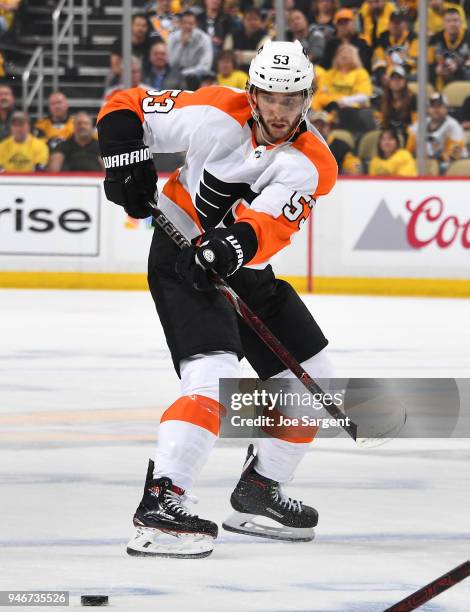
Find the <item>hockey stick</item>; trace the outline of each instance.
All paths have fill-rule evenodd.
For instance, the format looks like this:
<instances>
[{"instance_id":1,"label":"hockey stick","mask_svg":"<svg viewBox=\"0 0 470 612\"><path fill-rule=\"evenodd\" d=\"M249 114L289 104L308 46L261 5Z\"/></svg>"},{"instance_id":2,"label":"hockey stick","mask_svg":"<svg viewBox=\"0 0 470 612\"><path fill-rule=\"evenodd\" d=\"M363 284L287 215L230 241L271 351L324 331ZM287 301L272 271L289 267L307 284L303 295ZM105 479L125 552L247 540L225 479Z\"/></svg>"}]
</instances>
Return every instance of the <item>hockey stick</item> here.
<instances>
[{"instance_id":1,"label":"hockey stick","mask_svg":"<svg viewBox=\"0 0 470 612\"><path fill-rule=\"evenodd\" d=\"M470 560L468 560L423 587L394 605L383 611L386 612L408 612L414 610L435 597L439 594L455 585L466 578L470 575Z\"/></svg>"},{"instance_id":2,"label":"hockey stick","mask_svg":"<svg viewBox=\"0 0 470 612\"><path fill-rule=\"evenodd\" d=\"M302 383L310 393L323 395L323 391L278 339L225 281L219 276L214 274L212 279L216 288L230 303L239 315L272 351L279 359ZM152 215L156 223L173 241L180 249L191 244L155 204L148 202L152 209ZM345 415L334 405L324 405L325 410L342 425ZM342 427L355 442L357 438L357 425L349 419Z\"/></svg>"}]
</instances>

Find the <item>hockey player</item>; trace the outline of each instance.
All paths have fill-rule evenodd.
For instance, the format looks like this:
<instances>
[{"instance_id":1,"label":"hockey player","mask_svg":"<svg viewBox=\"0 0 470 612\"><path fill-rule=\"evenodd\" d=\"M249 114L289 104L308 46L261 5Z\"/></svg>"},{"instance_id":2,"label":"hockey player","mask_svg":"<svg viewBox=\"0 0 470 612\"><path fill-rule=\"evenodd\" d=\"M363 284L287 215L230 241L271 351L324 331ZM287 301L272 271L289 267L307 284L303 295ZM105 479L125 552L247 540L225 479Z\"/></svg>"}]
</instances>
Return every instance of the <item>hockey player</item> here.
<instances>
[{"instance_id":1,"label":"hockey player","mask_svg":"<svg viewBox=\"0 0 470 612\"><path fill-rule=\"evenodd\" d=\"M290 284L275 278L268 259L287 245L308 217L317 197L329 193L338 176L335 160L320 134L305 122L314 87L314 70L299 42L268 42L261 48L251 63L246 92L223 87L203 88L197 91L146 91L137 87L117 94L103 107L98 118L99 140L106 170L105 189L108 200L123 206L130 217L149 217L149 200L156 200L156 180L151 153L187 151L185 165L169 176L157 205L192 243L181 251L157 226L149 255L148 282L180 382L182 395L162 414L155 460L149 462L143 497L133 518L138 533L128 546L129 555L196 557L210 555L218 529L216 524L190 513L186 505L188 491L206 461L217 438L223 408L218 402L218 380L239 376L239 360L245 355L261 379L292 376L279 360L244 323L211 284L210 270L222 275L314 378L331 377L331 365L324 350L328 342L310 313ZM225 529L274 538L292 540L311 540L318 515L314 509L286 496L281 485L291 480L313 437L292 440L268 436L258 441L256 456L250 446L246 466L230 500L235 512L224 524ZM277 527L262 526L255 517L274 518Z\"/></svg>"}]
</instances>

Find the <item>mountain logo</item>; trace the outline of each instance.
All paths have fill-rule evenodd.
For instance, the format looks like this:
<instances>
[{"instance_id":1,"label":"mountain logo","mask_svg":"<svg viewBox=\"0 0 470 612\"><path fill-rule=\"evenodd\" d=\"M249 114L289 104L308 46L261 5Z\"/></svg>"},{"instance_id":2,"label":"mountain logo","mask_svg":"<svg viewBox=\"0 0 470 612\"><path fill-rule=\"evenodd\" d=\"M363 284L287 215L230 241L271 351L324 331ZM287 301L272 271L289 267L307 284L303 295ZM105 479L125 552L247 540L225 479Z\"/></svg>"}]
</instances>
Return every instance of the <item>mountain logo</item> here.
<instances>
[{"instance_id":1,"label":"mountain logo","mask_svg":"<svg viewBox=\"0 0 470 612\"><path fill-rule=\"evenodd\" d=\"M385 199L382 199L370 220L362 232L359 238L352 250L386 251L410 251L415 250L409 243L407 239L407 227L406 223L400 216L394 217L387 205Z\"/></svg>"}]
</instances>

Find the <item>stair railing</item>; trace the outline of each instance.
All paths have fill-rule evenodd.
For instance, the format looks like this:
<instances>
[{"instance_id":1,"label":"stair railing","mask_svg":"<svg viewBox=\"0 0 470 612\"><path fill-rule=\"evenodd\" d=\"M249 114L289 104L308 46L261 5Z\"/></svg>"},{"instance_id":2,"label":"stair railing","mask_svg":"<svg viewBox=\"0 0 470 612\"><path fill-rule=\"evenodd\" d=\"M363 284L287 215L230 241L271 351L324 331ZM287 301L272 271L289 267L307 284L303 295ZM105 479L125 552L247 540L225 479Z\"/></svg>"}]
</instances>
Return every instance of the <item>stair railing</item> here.
<instances>
[{"instance_id":1,"label":"stair railing","mask_svg":"<svg viewBox=\"0 0 470 612\"><path fill-rule=\"evenodd\" d=\"M53 37L53 51L52 55L53 77L53 91L57 91L59 83L59 48L67 35L67 68L73 68L73 57L74 37L73 26L74 22L73 5L73 0L60 0L52 15ZM61 28L60 26L60 18L66 4L67 4L67 16Z\"/></svg>"},{"instance_id":2,"label":"stair railing","mask_svg":"<svg viewBox=\"0 0 470 612\"><path fill-rule=\"evenodd\" d=\"M81 36L85 41L88 37L88 0L82 0L82 21Z\"/></svg>"},{"instance_id":3,"label":"stair railing","mask_svg":"<svg viewBox=\"0 0 470 612\"><path fill-rule=\"evenodd\" d=\"M24 112L28 112L30 105L37 95L38 100L37 109L39 117L43 116L44 112L44 57L43 48L38 46L35 50L22 75L22 107ZM37 63L36 78L30 86L31 74Z\"/></svg>"}]
</instances>

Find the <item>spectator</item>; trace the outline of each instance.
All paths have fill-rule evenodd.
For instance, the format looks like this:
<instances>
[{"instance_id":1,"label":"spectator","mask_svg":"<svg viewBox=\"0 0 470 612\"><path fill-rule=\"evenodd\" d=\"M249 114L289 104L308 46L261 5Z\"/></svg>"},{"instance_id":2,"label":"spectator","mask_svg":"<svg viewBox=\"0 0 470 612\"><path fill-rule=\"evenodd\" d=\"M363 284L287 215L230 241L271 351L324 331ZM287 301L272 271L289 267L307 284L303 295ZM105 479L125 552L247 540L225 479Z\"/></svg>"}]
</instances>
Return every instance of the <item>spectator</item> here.
<instances>
[{"instance_id":1,"label":"spectator","mask_svg":"<svg viewBox=\"0 0 470 612\"><path fill-rule=\"evenodd\" d=\"M462 26L462 21L459 12L453 8L449 8L444 15L444 30L434 35L430 40L430 55L429 59L434 68L435 80L435 85L438 90L442 90L445 84L457 80L468 80L470 77L470 34Z\"/></svg>"},{"instance_id":2,"label":"spectator","mask_svg":"<svg viewBox=\"0 0 470 612\"><path fill-rule=\"evenodd\" d=\"M47 116L37 120L34 126L34 134L45 141L48 145L51 151L60 143L70 137L73 133L73 118L69 113L68 101L65 95L60 92L54 92L50 94L48 101L48 108L49 112Z\"/></svg>"},{"instance_id":3,"label":"spectator","mask_svg":"<svg viewBox=\"0 0 470 612\"><path fill-rule=\"evenodd\" d=\"M316 64L318 65L314 65L314 75L315 83L314 90L321 89L323 86L323 80L325 75L327 71L320 65Z\"/></svg>"},{"instance_id":4,"label":"spectator","mask_svg":"<svg viewBox=\"0 0 470 612\"><path fill-rule=\"evenodd\" d=\"M217 67L218 71L217 76L217 81L219 85L233 87L239 89L244 89L248 78L248 74L242 71L237 69L237 66L234 52L229 50L220 52L217 62Z\"/></svg>"},{"instance_id":5,"label":"spectator","mask_svg":"<svg viewBox=\"0 0 470 612\"><path fill-rule=\"evenodd\" d=\"M440 170L443 172L450 162L456 160L469 157L465 144L465 134L463 129L457 120L448 115L448 106L446 98L438 93L434 93L430 98L428 107L427 130L427 153L429 157L436 159L440 162ZM406 149L411 153L415 153L416 145L417 123L410 127L409 136Z\"/></svg>"},{"instance_id":6,"label":"spectator","mask_svg":"<svg viewBox=\"0 0 470 612\"><path fill-rule=\"evenodd\" d=\"M314 24L310 25L304 13L299 10L293 9L288 14L288 28L291 35L289 40L299 40L311 61L315 64L319 62L322 58L325 47L325 38L323 34Z\"/></svg>"},{"instance_id":7,"label":"spectator","mask_svg":"<svg viewBox=\"0 0 470 612\"><path fill-rule=\"evenodd\" d=\"M409 88L407 82L406 73L403 67L399 65L393 66L388 70L388 76L384 90L381 103L381 124L383 128L392 128L400 132L403 137L405 137L408 127L417 121L417 103L416 96Z\"/></svg>"},{"instance_id":8,"label":"spectator","mask_svg":"<svg viewBox=\"0 0 470 612\"><path fill-rule=\"evenodd\" d=\"M5 84L0 84L0 141L6 139L10 134L10 125L11 119L15 106L15 99L11 87Z\"/></svg>"},{"instance_id":9,"label":"spectator","mask_svg":"<svg viewBox=\"0 0 470 612\"><path fill-rule=\"evenodd\" d=\"M322 60L320 63L326 69L330 69L332 65L333 59L339 46L346 43L350 44L357 48L362 63L365 69L370 73L371 65L371 49L365 40L357 34L356 29L355 17L352 10L343 8L336 12L334 19L336 27L336 35L328 40Z\"/></svg>"},{"instance_id":10,"label":"spectator","mask_svg":"<svg viewBox=\"0 0 470 612\"><path fill-rule=\"evenodd\" d=\"M94 126L90 116L85 112L80 112L75 115L73 135L65 141L60 143L51 154L48 167L48 170L52 172L82 172L93 171L97 172L105 169L104 168L100 153L98 142L94 136Z\"/></svg>"},{"instance_id":11,"label":"spectator","mask_svg":"<svg viewBox=\"0 0 470 612\"><path fill-rule=\"evenodd\" d=\"M8 31L11 27L15 17L15 14L19 7L22 0L1 0L0 5L0 37Z\"/></svg>"},{"instance_id":12,"label":"spectator","mask_svg":"<svg viewBox=\"0 0 470 612\"><path fill-rule=\"evenodd\" d=\"M369 75L362 65L357 48L348 44L343 44L338 49L333 62L333 67L324 74L321 85L314 96L312 105L315 110L342 108L348 107L359 108L368 106L370 97L372 93L372 83Z\"/></svg>"},{"instance_id":13,"label":"spectator","mask_svg":"<svg viewBox=\"0 0 470 612\"><path fill-rule=\"evenodd\" d=\"M377 78L377 85L382 84L382 78L387 68L396 65L400 65L404 67L410 75L416 72L418 49L418 42L416 34L408 30L408 25L405 14L399 11L394 11L390 17L389 30L383 32L380 36L372 58L372 69Z\"/></svg>"},{"instance_id":14,"label":"spectator","mask_svg":"<svg viewBox=\"0 0 470 612\"><path fill-rule=\"evenodd\" d=\"M169 34L178 28L179 19L172 7L172 0L157 0L156 2L148 12L150 21L153 31L161 37L163 41L167 42Z\"/></svg>"},{"instance_id":15,"label":"spectator","mask_svg":"<svg viewBox=\"0 0 470 612\"><path fill-rule=\"evenodd\" d=\"M142 63L141 59L137 57L133 57L131 65L131 87L140 87L144 89L151 89L150 85L142 82ZM125 89L125 85L121 82L116 85L106 90L104 96L103 100L103 104L108 101L117 93Z\"/></svg>"},{"instance_id":16,"label":"spectator","mask_svg":"<svg viewBox=\"0 0 470 612\"><path fill-rule=\"evenodd\" d=\"M167 46L165 42L156 42L151 46L149 54L149 65L147 70L143 76L143 81L148 84L151 88L159 90L166 89L178 89L179 85L179 75L172 71L168 63Z\"/></svg>"},{"instance_id":17,"label":"spectator","mask_svg":"<svg viewBox=\"0 0 470 612\"><path fill-rule=\"evenodd\" d=\"M32 135L29 117L24 113L20 111L15 111L11 117L10 130L11 135L0 143L0 167L2 171L17 173L26 173L44 170L47 165L49 154L47 145L41 140Z\"/></svg>"},{"instance_id":18,"label":"spectator","mask_svg":"<svg viewBox=\"0 0 470 612\"><path fill-rule=\"evenodd\" d=\"M171 33L169 37L168 48L168 55L171 68L177 72L186 83L188 87L192 85L192 89L197 89L198 79L201 74L211 70L213 59L212 43L209 35L196 27L196 17L194 13L190 11L186 11L182 13L180 21L180 29Z\"/></svg>"},{"instance_id":19,"label":"spectator","mask_svg":"<svg viewBox=\"0 0 470 612\"><path fill-rule=\"evenodd\" d=\"M369 166L369 175L374 176L417 176L417 169L416 162L410 152L401 147L400 140L397 132L391 128L386 128L381 132L378 143L378 155L372 157Z\"/></svg>"},{"instance_id":20,"label":"spectator","mask_svg":"<svg viewBox=\"0 0 470 612\"><path fill-rule=\"evenodd\" d=\"M268 38L267 33L263 25L261 13L257 8L248 8L245 13L242 22L243 28L235 37L232 33L228 35L224 45L224 49L233 49L236 54L236 59L241 70L248 72L251 60L255 55L257 51L264 43Z\"/></svg>"},{"instance_id":21,"label":"spectator","mask_svg":"<svg viewBox=\"0 0 470 612\"><path fill-rule=\"evenodd\" d=\"M197 20L198 27L209 35L212 41L214 56L222 49L226 36L233 31L233 24L231 16L224 11L223 4L223 0L204 0L205 7L203 12L198 15Z\"/></svg>"},{"instance_id":22,"label":"spectator","mask_svg":"<svg viewBox=\"0 0 470 612\"><path fill-rule=\"evenodd\" d=\"M429 0L428 5L428 15L427 24L428 34L431 36L443 31L444 27L444 17L447 10L451 8L457 10L461 18L463 28L466 29L467 27L465 12L459 3L448 2L444 0ZM416 21L415 28L418 32L419 25L419 21Z\"/></svg>"},{"instance_id":23,"label":"spectator","mask_svg":"<svg viewBox=\"0 0 470 612\"><path fill-rule=\"evenodd\" d=\"M337 3L336 0L313 0L311 6L311 21L318 31L322 33L326 41L333 37L335 33L335 28L334 19L337 7Z\"/></svg>"},{"instance_id":24,"label":"spectator","mask_svg":"<svg viewBox=\"0 0 470 612\"><path fill-rule=\"evenodd\" d=\"M146 63L149 53L149 49L152 42L161 39L157 32L150 36L149 23L145 14L141 13L137 13L132 18L131 42L132 48L132 55L139 58ZM110 85L118 83L121 77L122 63L122 38L118 37L114 42L111 49L111 71L112 75Z\"/></svg>"},{"instance_id":25,"label":"spectator","mask_svg":"<svg viewBox=\"0 0 470 612\"><path fill-rule=\"evenodd\" d=\"M331 134L332 120L330 114L325 111L319 111L311 115L310 120L312 124L320 133L327 143L336 160L340 174L345 175L354 175L361 174L362 170L362 165L360 159L354 155L350 145L343 140L335 137Z\"/></svg>"},{"instance_id":26,"label":"spectator","mask_svg":"<svg viewBox=\"0 0 470 612\"><path fill-rule=\"evenodd\" d=\"M362 5L359 11L359 15L362 26L362 35L367 42L374 50L381 34L389 29L389 20L391 15L395 10L395 5L391 2L384 0L367 0Z\"/></svg>"}]
</instances>

